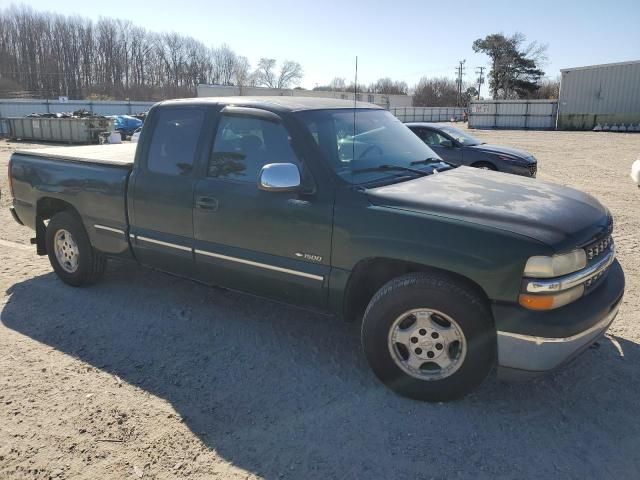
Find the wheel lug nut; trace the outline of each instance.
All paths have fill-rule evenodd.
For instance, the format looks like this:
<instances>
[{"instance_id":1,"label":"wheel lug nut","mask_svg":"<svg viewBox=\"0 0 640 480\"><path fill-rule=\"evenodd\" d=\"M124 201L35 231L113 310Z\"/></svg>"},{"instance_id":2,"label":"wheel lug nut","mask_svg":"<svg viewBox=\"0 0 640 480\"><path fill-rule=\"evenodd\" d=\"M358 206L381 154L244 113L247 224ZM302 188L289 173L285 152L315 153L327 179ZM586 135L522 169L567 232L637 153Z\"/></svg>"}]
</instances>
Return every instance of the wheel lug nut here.
<instances>
[{"instance_id":1,"label":"wheel lug nut","mask_svg":"<svg viewBox=\"0 0 640 480\"><path fill-rule=\"evenodd\" d=\"M437 339L439 336L440 335L436 332L433 332L431 335L431 336L433 339Z\"/></svg>"},{"instance_id":2,"label":"wheel lug nut","mask_svg":"<svg viewBox=\"0 0 640 480\"><path fill-rule=\"evenodd\" d=\"M415 351L416 354L420 355L422 353L422 349L420 348L416 348Z\"/></svg>"},{"instance_id":3,"label":"wheel lug nut","mask_svg":"<svg viewBox=\"0 0 640 480\"><path fill-rule=\"evenodd\" d=\"M416 343L418 342L418 338L416 337L411 337L410 341L412 342L410 343Z\"/></svg>"},{"instance_id":4,"label":"wheel lug nut","mask_svg":"<svg viewBox=\"0 0 640 480\"><path fill-rule=\"evenodd\" d=\"M438 350L442 350L443 349L443 345L441 343L437 343L436 345L436 349Z\"/></svg>"},{"instance_id":5,"label":"wheel lug nut","mask_svg":"<svg viewBox=\"0 0 640 480\"><path fill-rule=\"evenodd\" d=\"M419 332L419 334L424 336L427 333L425 329L420 329Z\"/></svg>"},{"instance_id":6,"label":"wheel lug nut","mask_svg":"<svg viewBox=\"0 0 640 480\"><path fill-rule=\"evenodd\" d=\"M428 359L429 358L433 358L435 354L431 351L427 352Z\"/></svg>"}]
</instances>

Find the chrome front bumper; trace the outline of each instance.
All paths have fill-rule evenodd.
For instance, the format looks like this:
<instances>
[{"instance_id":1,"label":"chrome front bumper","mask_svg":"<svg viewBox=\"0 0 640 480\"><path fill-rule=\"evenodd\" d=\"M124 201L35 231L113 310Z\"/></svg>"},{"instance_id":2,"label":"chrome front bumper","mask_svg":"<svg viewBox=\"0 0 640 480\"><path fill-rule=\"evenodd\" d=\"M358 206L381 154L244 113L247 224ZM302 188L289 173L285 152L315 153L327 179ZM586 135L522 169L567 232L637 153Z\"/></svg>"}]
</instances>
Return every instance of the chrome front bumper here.
<instances>
[{"instance_id":1,"label":"chrome front bumper","mask_svg":"<svg viewBox=\"0 0 640 480\"><path fill-rule=\"evenodd\" d=\"M500 368L532 373L537 372L541 373L554 369L573 357L595 342L609 327L617 315L621 301L618 301L602 319L589 328L572 336L561 338L551 338L525 335L521 334L499 331L497 333L498 364Z\"/></svg>"}]
</instances>

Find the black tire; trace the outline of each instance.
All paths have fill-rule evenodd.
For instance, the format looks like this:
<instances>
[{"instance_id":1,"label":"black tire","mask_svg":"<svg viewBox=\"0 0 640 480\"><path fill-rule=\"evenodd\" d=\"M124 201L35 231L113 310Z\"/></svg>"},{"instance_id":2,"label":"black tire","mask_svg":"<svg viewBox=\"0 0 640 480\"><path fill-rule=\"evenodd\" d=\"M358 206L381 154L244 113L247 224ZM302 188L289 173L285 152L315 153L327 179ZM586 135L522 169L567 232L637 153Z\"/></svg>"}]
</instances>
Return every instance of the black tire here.
<instances>
[{"instance_id":1,"label":"black tire","mask_svg":"<svg viewBox=\"0 0 640 480\"><path fill-rule=\"evenodd\" d=\"M122 141L126 141L127 137L127 136L125 132L121 131L120 133L121 139Z\"/></svg>"},{"instance_id":2,"label":"black tire","mask_svg":"<svg viewBox=\"0 0 640 480\"><path fill-rule=\"evenodd\" d=\"M76 214L68 211L63 211L54 215L47 226L45 235L45 239L48 257L54 270L61 280L74 287L81 287L91 285L98 281L104 272L106 263L105 257L93 248L82 223ZM78 255L77 269L72 272L67 271L60 263L56 255L54 242L56 235L61 230L68 231L77 245Z\"/></svg>"},{"instance_id":3,"label":"black tire","mask_svg":"<svg viewBox=\"0 0 640 480\"><path fill-rule=\"evenodd\" d=\"M411 273L390 281L377 292L369 303L364 316L361 335L364 351L370 366L378 378L389 387L403 396L424 401L448 401L461 398L481 384L493 368L496 356L496 334L489 308L481 297L471 289L447 275L439 273ZM392 356L389 344L389 333L395 321L407 311L421 308L438 311L454 319L462 331L466 342L466 353L457 370L444 378L424 380L410 375L400 368Z\"/></svg>"},{"instance_id":4,"label":"black tire","mask_svg":"<svg viewBox=\"0 0 640 480\"><path fill-rule=\"evenodd\" d=\"M478 162L473 164L472 167L489 170L496 171L498 171L497 167L493 164L489 162L487 162L481 161L483 162Z\"/></svg>"}]
</instances>

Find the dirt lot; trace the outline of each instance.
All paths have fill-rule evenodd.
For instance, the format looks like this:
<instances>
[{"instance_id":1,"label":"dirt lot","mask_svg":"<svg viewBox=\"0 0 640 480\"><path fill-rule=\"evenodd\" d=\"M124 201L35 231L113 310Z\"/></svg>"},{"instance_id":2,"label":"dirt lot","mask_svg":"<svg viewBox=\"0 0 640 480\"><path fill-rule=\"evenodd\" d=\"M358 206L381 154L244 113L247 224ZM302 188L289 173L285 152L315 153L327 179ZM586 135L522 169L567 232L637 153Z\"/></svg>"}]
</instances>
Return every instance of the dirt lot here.
<instances>
[{"instance_id":1,"label":"dirt lot","mask_svg":"<svg viewBox=\"0 0 640 480\"><path fill-rule=\"evenodd\" d=\"M601 199L613 212L616 223L614 235L628 284L624 305L606 338L560 372L530 383L504 384L491 377L479 390L462 401L450 404L423 404L397 397L374 379L360 350L357 327L332 319L126 265L111 265L103 283L81 291L63 285L51 272L46 258L37 257L27 241L32 232L17 226L8 215L7 180L1 174L0 247L0 479L46 478L222 478L319 478L407 479L426 478L640 478L640 297L640 192L629 180L630 165L640 152L640 134L500 131L476 133L486 141L531 150L539 159L539 177L582 189ZM17 146L0 140L0 172L5 172L10 152Z\"/></svg>"}]
</instances>

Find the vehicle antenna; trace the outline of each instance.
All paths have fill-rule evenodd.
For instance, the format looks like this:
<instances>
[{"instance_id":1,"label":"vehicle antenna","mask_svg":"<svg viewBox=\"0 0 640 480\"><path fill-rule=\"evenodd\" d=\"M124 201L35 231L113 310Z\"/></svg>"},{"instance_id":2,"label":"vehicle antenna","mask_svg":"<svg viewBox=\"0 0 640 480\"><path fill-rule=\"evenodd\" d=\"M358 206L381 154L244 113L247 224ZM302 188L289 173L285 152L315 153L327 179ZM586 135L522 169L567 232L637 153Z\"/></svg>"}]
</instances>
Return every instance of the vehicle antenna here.
<instances>
[{"instance_id":1,"label":"vehicle antenna","mask_svg":"<svg viewBox=\"0 0 640 480\"><path fill-rule=\"evenodd\" d=\"M356 124L357 96L357 92L358 84L357 86L358 76L358 58L356 55L355 60L355 71L354 94L354 99L353 122L352 146L352 163L355 159L355 146ZM353 169L353 162L352 164L352 171Z\"/></svg>"}]
</instances>

